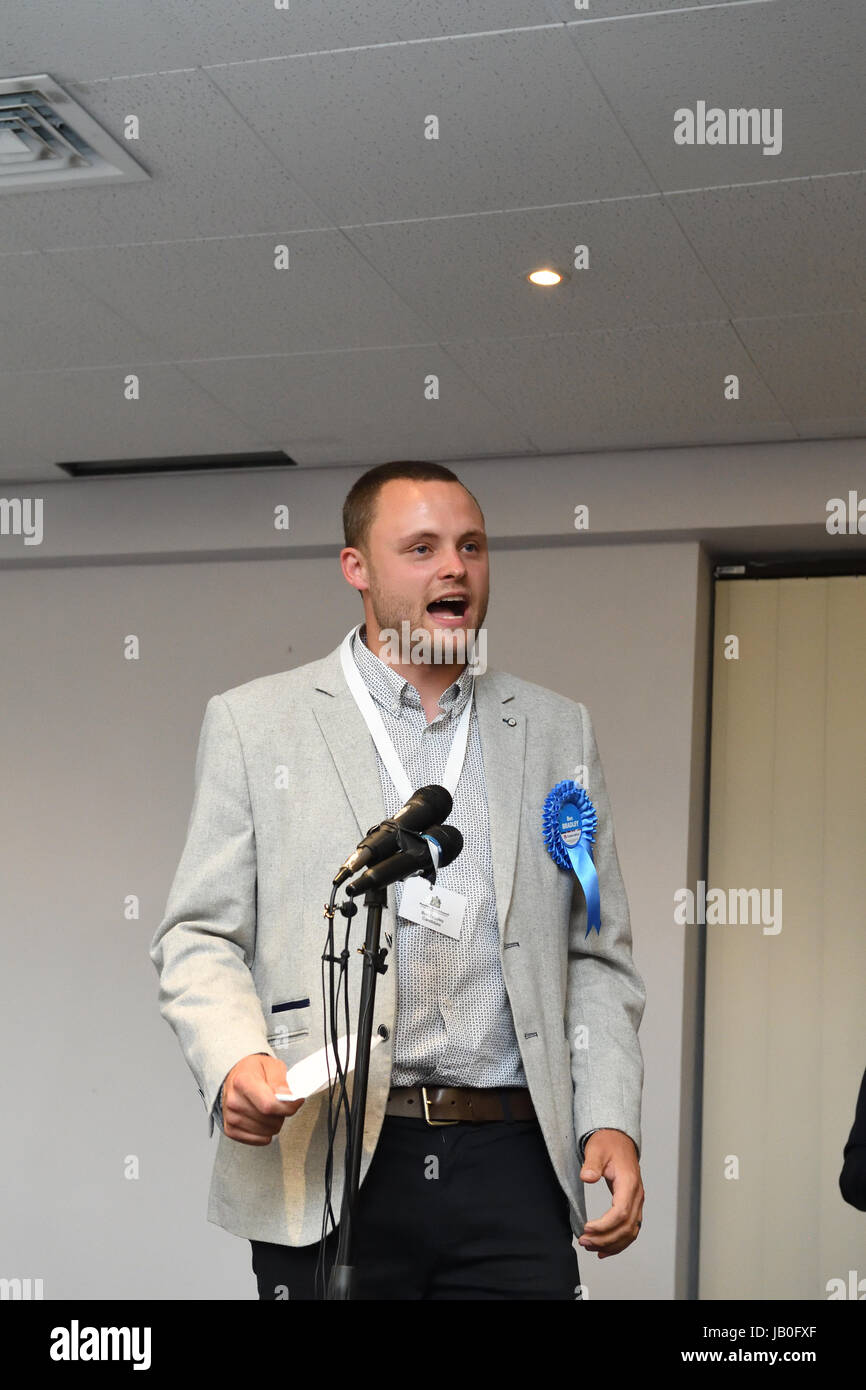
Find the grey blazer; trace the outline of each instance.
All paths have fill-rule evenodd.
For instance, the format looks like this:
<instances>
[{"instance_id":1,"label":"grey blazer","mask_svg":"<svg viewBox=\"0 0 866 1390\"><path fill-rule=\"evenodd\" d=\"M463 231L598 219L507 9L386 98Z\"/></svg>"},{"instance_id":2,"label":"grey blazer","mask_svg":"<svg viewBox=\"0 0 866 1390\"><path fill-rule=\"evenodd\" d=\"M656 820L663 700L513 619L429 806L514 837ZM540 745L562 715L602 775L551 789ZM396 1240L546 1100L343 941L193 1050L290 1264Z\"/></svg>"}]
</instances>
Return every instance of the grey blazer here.
<instances>
[{"instance_id":1,"label":"grey blazer","mask_svg":"<svg viewBox=\"0 0 866 1390\"><path fill-rule=\"evenodd\" d=\"M289 1065L325 1045L321 984L326 928L323 910L336 869L369 828L385 817L375 747L343 677L338 648L322 660L249 682L208 699L200 737L187 839L150 954L160 978L159 1010L174 1031L203 1098L211 1134L222 1082L233 1065L248 1054L266 1052ZM639 1152L643 1059L637 1034L645 1003L645 988L632 960L629 910L617 856L607 793L590 717L585 706L519 678L489 669L476 679L476 705L486 776L502 967L527 1081L555 1173L569 1201L573 1231L580 1235L586 1218L578 1139L594 1128L616 1128L631 1136ZM270 1145L254 1146L231 1140L219 1128L207 1219L240 1237L296 1246L318 1241L321 1232L327 1135L327 1094L309 1097ZM586 790L599 816L594 856L600 887L601 931L586 937L586 905L576 876L555 866L542 841L542 806L552 785L573 775L578 764L587 768ZM377 975L374 1027L389 1035L372 1053L360 1176L364 1181L381 1129L390 1080L396 982L393 951L387 972ZM361 965L354 949L364 939L364 908L351 920L349 994L353 1029L358 1017ZM343 1186L343 1124L335 1150L332 1205L338 1215ZM382 920L382 935L396 931L393 887ZM341 944L346 921L338 915L335 926Z\"/></svg>"}]
</instances>

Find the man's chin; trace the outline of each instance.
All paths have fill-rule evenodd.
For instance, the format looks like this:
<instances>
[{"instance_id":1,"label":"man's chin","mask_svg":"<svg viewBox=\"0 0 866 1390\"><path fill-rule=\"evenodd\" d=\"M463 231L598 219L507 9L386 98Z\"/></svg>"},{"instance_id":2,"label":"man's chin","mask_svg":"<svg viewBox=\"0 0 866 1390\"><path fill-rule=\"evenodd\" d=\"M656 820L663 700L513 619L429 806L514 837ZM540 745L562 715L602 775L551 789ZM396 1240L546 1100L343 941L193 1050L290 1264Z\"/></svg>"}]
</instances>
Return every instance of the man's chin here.
<instances>
[{"instance_id":1,"label":"man's chin","mask_svg":"<svg viewBox=\"0 0 866 1390\"><path fill-rule=\"evenodd\" d=\"M403 659L410 651L412 660L421 662L432 661L448 664L465 664L467 646L476 636L476 629L471 625L472 617L471 609L464 615L451 618L429 612L425 609L413 619L405 618L380 629L380 636L399 646Z\"/></svg>"}]
</instances>

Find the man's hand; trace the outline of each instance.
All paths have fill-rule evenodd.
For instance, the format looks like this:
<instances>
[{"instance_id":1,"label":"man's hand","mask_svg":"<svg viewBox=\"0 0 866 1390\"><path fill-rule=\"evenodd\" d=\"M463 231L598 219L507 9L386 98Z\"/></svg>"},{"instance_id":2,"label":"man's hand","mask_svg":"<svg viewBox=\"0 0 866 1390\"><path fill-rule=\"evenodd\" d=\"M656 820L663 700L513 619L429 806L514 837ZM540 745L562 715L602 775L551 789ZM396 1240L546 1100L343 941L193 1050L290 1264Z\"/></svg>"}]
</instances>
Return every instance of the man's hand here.
<instances>
[{"instance_id":1,"label":"man's hand","mask_svg":"<svg viewBox=\"0 0 866 1390\"><path fill-rule=\"evenodd\" d=\"M597 1182L603 1175L613 1196L612 1205L602 1217L586 1223L577 1243L587 1250L598 1252L600 1259L621 1252L637 1238L642 1218L644 1195L636 1147L631 1137L616 1129L599 1129L589 1136L585 1148L585 1160L578 1177L585 1182Z\"/></svg>"},{"instance_id":2,"label":"man's hand","mask_svg":"<svg viewBox=\"0 0 866 1390\"><path fill-rule=\"evenodd\" d=\"M277 1101L276 1093L287 1093L286 1064L267 1054L254 1054L244 1058L231 1069L223 1084L221 1099L224 1134L233 1140L254 1145L267 1145L279 1131L286 1116L293 1115L304 1102L303 1098L293 1101Z\"/></svg>"}]
</instances>

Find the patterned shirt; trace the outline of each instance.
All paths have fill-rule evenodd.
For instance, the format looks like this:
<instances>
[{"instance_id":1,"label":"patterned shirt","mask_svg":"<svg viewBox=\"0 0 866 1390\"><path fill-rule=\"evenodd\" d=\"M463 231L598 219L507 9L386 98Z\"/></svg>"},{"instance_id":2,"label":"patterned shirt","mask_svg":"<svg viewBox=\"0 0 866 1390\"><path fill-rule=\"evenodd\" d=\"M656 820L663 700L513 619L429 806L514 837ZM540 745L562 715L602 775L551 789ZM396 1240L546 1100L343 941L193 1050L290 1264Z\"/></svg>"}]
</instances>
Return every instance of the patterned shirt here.
<instances>
[{"instance_id":1,"label":"patterned shirt","mask_svg":"<svg viewBox=\"0 0 866 1390\"><path fill-rule=\"evenodd\" d=\"M480 1087L514 1087L527 1085L501 966L498 922L493 879L486 786L477 714L473 707L464 763L449 822L460 830L465 841L461 854L437 874L437 884L463 895L468 899L459 940L399 916L403 884L395 885L397 912L396 940L397 1004L391 1080L393 1086L428 1084ZM413 788L441 783L455 730L472 691L473 677L467 666L438 699L440 712L429 725L418 690L372 652L363 642L364 624L353 640L352 654ZM393 815L404 803L376 750L386 815Z\"/></svg>"}]
</instances>

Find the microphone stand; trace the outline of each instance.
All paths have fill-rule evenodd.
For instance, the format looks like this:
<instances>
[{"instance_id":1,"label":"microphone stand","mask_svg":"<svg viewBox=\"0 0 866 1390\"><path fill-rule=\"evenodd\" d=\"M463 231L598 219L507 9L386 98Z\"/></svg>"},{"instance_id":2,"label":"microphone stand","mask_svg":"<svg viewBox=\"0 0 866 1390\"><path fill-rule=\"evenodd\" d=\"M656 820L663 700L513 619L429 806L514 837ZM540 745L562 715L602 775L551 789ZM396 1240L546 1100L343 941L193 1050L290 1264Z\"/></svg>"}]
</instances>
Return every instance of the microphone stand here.
<instances>
[{"instance_id":1,"label":"microphone stand","mask_svg":"<svg viewBox=\"0 0 866 1390\"><path fill-rule=\"evenodd\" d=\"M353 1233L352 1220L360 1184L360 1169L370 1058L372 1030L377 973L384 973L388 968L384 961L388 948L380 948L381 915L387 900L387 885L366 891L363 904L367 909L366 933L363 947L358 948L364 958L360 997L353 1089L350 1109L346 1153L346 1171L341 1206L338 1241L335 1261L330 1274L326 1298L330 1301L352 1300L355 1270L352 1264ZM399 849L407 849L409 840L417 841L422 837L414 832L398 830ZM435 883L435 870L431 879Z\"/></svg>"}]
</instances>

